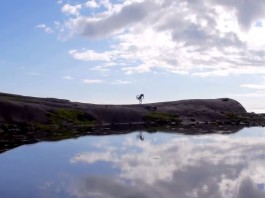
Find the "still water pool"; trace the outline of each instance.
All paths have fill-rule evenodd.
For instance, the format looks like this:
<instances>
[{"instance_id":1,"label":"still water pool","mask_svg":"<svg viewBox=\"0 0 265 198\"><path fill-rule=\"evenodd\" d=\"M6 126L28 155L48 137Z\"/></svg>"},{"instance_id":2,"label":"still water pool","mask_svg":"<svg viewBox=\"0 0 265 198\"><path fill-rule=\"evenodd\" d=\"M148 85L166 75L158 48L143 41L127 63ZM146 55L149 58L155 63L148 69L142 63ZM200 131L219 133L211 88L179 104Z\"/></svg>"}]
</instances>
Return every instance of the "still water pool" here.
<instances>
[{"instance_id":1,"label":"still water pool","mask_svg":"<svg viewBox=\"0 0 265 198\"><path fill-rule=\"evenodd\" d=\"M265 198L265 128L246 128L238 132L227 135L218 134L198 135L187 135L175 133L165 133L161 132L151 133L137 131L133 133L122 135L98 136L88 136L56 142L44 142L18 147L0 154L0 198L7 198L55 198L128 198L205 198L209 197L218 198Z\"/></svg>"}]
</instances>

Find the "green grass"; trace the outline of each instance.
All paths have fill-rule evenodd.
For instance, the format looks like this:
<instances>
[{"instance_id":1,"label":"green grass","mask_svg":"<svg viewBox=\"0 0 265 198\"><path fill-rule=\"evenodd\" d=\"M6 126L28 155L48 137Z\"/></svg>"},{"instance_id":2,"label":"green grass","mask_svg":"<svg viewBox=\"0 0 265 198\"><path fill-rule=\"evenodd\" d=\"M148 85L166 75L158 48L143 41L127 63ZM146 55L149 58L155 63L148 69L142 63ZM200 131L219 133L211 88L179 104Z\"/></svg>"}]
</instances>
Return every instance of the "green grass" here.
<instances>
[{"instance_id":1,"label":"green grass","mask_svg":"<svg viewBox=\"0 0 265 198\"><path fill-rule=\"evenodd\" d=\"M168 113L157 112L153 112L148 114L144 117L144 120L147 122L154 122L160 124L168 124L174 122L177 124L181 122L180 121L177 117L176 115Z\"/></svg>"},{"instance_id":2,"label":"green grass","mask_svg":"<svg viewBox=\"0 0 265 198\"><path fill-rule=\"evenodd\" d=\"M95 125L96 123L95 119L94 119L90 116L84 112L77 110L65 108L62 108L50 113L49 118L50 123L53 125L60 125L60 126L69 124L76 125Z\"/></svg>"}]
</instances>

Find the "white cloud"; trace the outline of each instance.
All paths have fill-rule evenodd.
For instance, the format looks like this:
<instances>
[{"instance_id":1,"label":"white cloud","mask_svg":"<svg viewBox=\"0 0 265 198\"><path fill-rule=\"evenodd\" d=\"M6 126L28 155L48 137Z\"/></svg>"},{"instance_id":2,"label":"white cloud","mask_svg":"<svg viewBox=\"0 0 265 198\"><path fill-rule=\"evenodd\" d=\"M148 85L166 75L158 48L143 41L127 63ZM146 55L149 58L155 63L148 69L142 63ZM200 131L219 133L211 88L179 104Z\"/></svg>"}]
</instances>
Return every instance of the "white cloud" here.
<instances>
[{"instance_id":1,"label":"white cloud","mask_svg":"<svg viewBox=\"0 0 265 198\"><path fill-rule=\"evenodd\" d=\"M153 3L143 1L145 2L135 3L127 5L122 6L120 10L119 8L113 10L111 13L107 13L93 17L81 17L70 20L67 25L71 29L78 34L88 37L92 37L96 38L119 32L123 30L129 25L142 21L155 7Z\"/></svg>"},{"instance_id":2,"label":"white cloud","mask_svg":"<svg viewBox=\"0 0 265 198\"><path fill-rule=\"evenodd\" d=\"M239 67L234 67L236 68L231 67L230 65L224 66L220 64L218 64L219 67L215 69L213 68L211 68L211 71L195 72L191 75L203 77L216 76L227 76L231 74L235 75L246 74L261 74L259 75L265 74L265 70L262 66L258 67L254 66L245 66L243 65Z\"/></svg>"},{"instance_id":3,"label":"white cloud","mask_svg":"<svg viewBox=\"0 0 265 198\"><path fill-rule=\"evenodd\" d=\"M66 4L62 7L61 11L62 9L62 12L67 14L72 15L78 16L79 14L79 12L82 7L82 5L80 4L74 5Z\"/></svg>"},{"instance_id":4,"label":"white cloud","mask_svg":"<svg viewBox=\"0 0 265 198\"><path fill-rule=\"evenodd\" d=\"M41 29L42 29L47 33L53 33L53 30L45 24L40 24L35 27Z\"/></svg>"},{"instance_id":5,"label":"white cloud","mask_svg":"<svg viewBox=\"0 0 265 198\"><path fill-rule=\"evenodd\" d=\"M114 82L110 84L117 85L124 85L134 83L130 81L121 80L117 80Z\"/></svg>"},{"instance_id":6,"label":"white cloud","mask_svg":"<svg viewBox=\"0 0 265 198\"><path fill-rule=\"evenodd\" d=\"M83 83L88 84L99 84L105 82L103 80L95 79L85 79L84 78Z\"/></svg>"},{"instance_id":7,"label":"white cloud","mask_svg":"<svg viewBox=\"0 0 265 198\"><path fill-rule=\"evenodd\" d=\"M100 7L98 3L97 5L97 2L94 0L90 0L86 2L85 5L87 7L92 8L96 8Z\"/></svg>"},{"instance_id":8,"label":"white cloud","mask_svg":"<svg viewBox=\"0 0 265 198\"><path fill-rule=\"evenodd\" d=\"M240 87L252 89L263 90L265 90L265 84L243 84L241 85L240 86Z\"/></svg>"},{"instance_id":9,"label":"white cloud","mask_svg":"<svg viewBox=\"0 0 265 198\"><path fill-rule=\"evenodd\" d=\"M236 94L229 94L233 97L237 97L246 98L264 98L265 96L265 91L264 93L260 92L256 92L258 91L250 93Z\"/></svg>"},{"instance_id":10,"label":"white cloud","mask_svg":"<svg viewBox=\"0 0 265 198\"><path fill-rule=\"evenodd\" d=\"M105 194L111 197L116 197L115 192L119 193L122 198L123 189L133 197L165 197L176 197L176 193L181 197L190 198L194 197L198 198L209 197L229 198L236 197L264 197L264 189L258 189L256 185L265 183L264 170L264 142L265 138L264 133L261 128L258 135L232 135L227 136L221 135L205 135L188 137L180 135L156 142L151 141L152 136L148 135L148 139L143 142L138 142L133 138L123 139L123 144L114 146L110 145L101 146L98 151L84 152L75 156L71 159L71 163L86 163L88 166L98 162L104 162L115 169L115 174L111 176L110 180L107 178L87 178L86 182L96 184L91 187L87 184L87 191L96 193L101 191L103 198ZM250 182L248 187L253 188L250 195L244 195L244 189L247 188L246 181ZM110 184L117 184L116 181L125 185L112 186L110 190ZM134 193L128 191L132 184Z\"/></svg>"},{"instance_id":11,"label":"white cloud","mask_svg":"<svg viewBox=\"0 0 265 198\"><path fill-rule=\"evenodd\" d=\"M112 82L110 81L105 81L98 79L85 79L84 78L83 83L88 84L93 84L108 83L114 85L127 85L133 83L132 81L118 80Z\"/></svg>"},{"instance_id":12,"label":"white cloud","mask_svg":"<svg viewBox=\"0 0 265 198\"><path fill-rule=\"evenodd\" d=\"M111 10L113 6L111 2L109 1L111 0L100 0L100 3L99 4L104 7L108 9L109 10Z\"/></svg>"},{"instance_id":13,"label":"white cloud","mask_svg":"<svg viewBox=\"0 0 265 198\"><path fill-rule=\"evenodd\" d=\"M265 32L265 16L264 12L265 1L259 0L255 3L249 0L241 1L242 0L227 1L229 0L191 1L187 0L181 1L160 0L155 1L147 0L127 0L116 3L106 0L101 0L96 4L105 7L101 12L92 14L87 16L76 16L70 19L65 23L64 27L69 30L71 36L81 36L91 39L107 39L111 46L107 50L99 52L97 48L91 48L87 50L72 50L69 52L72 57L78 60L89 61L101 61L105 64L111 64L117 66L127 74L164 71L181 74L190 74L203 77L210 76L221 76L247 74L265 74L265 40L263 36ZM89 1L91 5L95 4Z\"/></svg>"},{"instance_id":14,"label":"white cloud","mask_svg":"<svg viewBox=\"0 0 265 198\"><path fill-rule=\"evenodd\" d=\"M250 0L224 0L211 0L214 2L218 4L226 7L232 9L232 11L236 12L236 16L239 23L242 27L244 29L249 29L253 23L257 20L265 17L265 2L262 0L254 0L256 1Z\"/></svg>"},{"instance_id":15,"label":"white cloud","mask_svg":"<svg viewBox=\"0 0 265 198\"><path fill-rule=\"evenodd\" d=\"M104 52L100 53L96 52L93 50L86 50L80 51L73 49L74 50L70 50L69 53L74 59L86 61L110 61L112 57L112 52Z\"/></svg>"},{"instance_id":16,"label":"white cloud","mask_svg":"<svg viewBox=\"0 0 265 198\"><path fill-rule=\"evenodd\" d=\"M60 33L64 32L65 30L65 28L63 24L62 24L58 21L54 21L54 25L56 30Z\"/></svg>"}]
</instances>

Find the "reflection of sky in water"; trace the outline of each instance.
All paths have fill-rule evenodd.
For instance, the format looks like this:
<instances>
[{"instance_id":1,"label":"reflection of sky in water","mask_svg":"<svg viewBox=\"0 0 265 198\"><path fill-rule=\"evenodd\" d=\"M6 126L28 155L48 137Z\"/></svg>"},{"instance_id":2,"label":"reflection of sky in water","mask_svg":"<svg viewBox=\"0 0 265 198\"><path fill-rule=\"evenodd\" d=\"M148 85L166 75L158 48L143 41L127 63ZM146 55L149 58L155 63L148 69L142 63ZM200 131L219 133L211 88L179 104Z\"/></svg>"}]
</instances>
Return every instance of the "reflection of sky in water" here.
<instances>
[{"instance_id":1,"label":"reflection of sky in water","mask_svg":"<svg viewBox=\"0 0 265 198\"><path fill-rule=\"evenodd\" d=\"M227 135L209 135L187 136L180 134L158 133L151 134L143 133L144 141L137 139L137 133L99 137L86 136L81 138L50 143L40 143L28 146L24 146L11 150L0 155L0 198L11 197L77 197L102 198L135 197L169 198L173 197L188 198L205 198L209 197L220 198L256 198L265 197L265 128L247 128L238 133Z\"/></svg>"}]
</instances>

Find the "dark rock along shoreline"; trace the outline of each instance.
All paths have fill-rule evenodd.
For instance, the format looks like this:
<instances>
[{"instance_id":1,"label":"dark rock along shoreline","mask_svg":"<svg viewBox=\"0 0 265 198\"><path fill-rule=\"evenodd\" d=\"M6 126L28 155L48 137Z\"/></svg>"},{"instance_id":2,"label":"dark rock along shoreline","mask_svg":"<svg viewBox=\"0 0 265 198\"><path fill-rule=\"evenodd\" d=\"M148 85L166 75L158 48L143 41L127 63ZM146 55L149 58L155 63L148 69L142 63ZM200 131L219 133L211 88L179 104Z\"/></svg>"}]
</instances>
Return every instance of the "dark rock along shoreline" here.
<instances>
[{"instance_id":1,"label":"dark rock along shoreline","mask_svg":"<svg viewBox=\"0 0 265 198\"><path fill-rule=\"evenodd\" d=\"M85 126L89 126L124 125L140 124L149 125L183 125L206 124L233 125L264 126L265 122L265 118L264 114L248 113L240 103L232 99L227 98L213 99L200 99L182 100L170 102L164 102L148 104L122 105L101 105L72 102L68 100L51 98L39 98L0 93L0 122L1 126L9 124L26 125L34 127L48 126L58 128Z\"/></svg>"},{"instance_id":2,"label":"dark rock along shoreline","mask_svg":"<svg viewBox=\"0 0 265 198\"><path fill-rule=\"evenodd\" d=\"M227 98L213 99L199 99L185 100L147 104L123 105L101 105L72 102L62 99L29 97L3 93L0 93L0 153L11 149L21 145L35 143L41 141L55 141L87 135L100 135L123 134L139 130L144 130L151 133L159 131L185 133L189 135L211 133L234 133L247 126L265 126L265 114L248 113L240 103L232 99Z\"/></svg>"}]
</instances>

